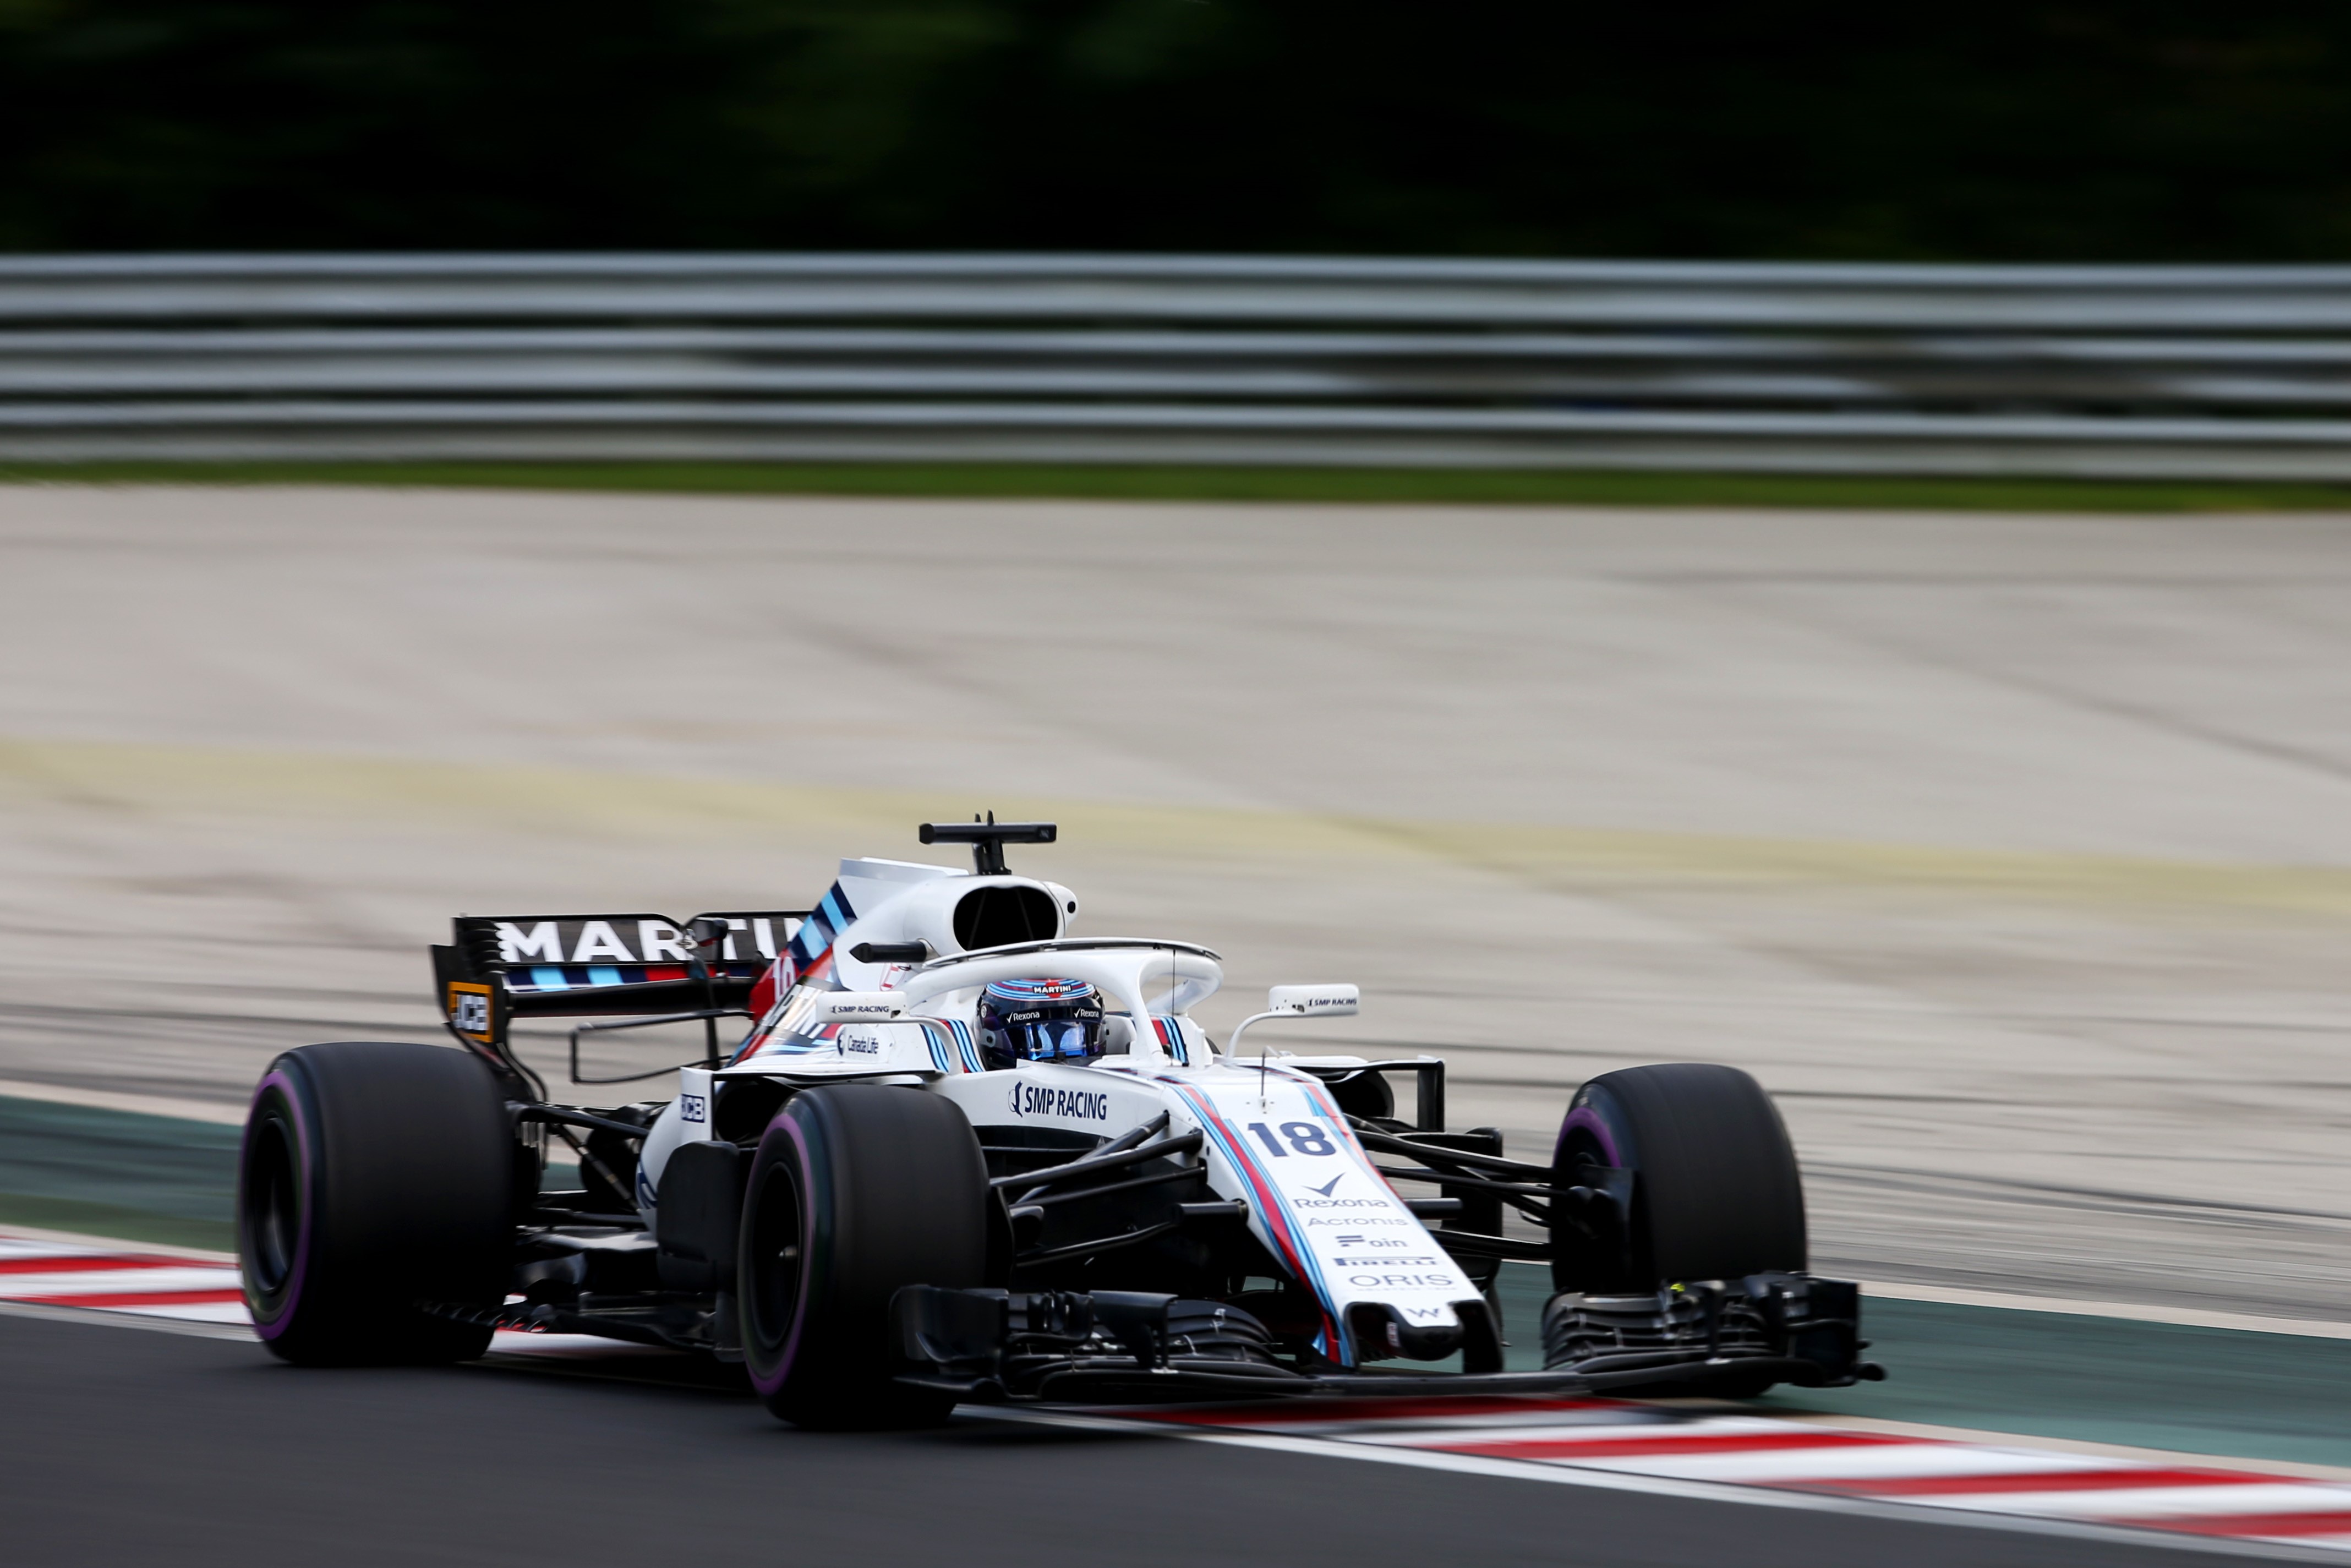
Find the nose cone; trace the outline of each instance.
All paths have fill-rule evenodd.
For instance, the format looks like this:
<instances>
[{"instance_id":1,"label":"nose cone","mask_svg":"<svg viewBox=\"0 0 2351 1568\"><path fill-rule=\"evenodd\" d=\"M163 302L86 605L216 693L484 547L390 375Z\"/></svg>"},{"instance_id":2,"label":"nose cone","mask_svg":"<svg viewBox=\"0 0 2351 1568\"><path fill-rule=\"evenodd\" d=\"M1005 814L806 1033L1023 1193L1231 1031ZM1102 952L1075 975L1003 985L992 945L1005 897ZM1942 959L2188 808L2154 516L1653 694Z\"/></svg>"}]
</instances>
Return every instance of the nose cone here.
<instances>
[{"instance_id":1,"label":"nose cone","mask_svg":"<svg viewBox=\"0 0 2351 1568\"><path fill-rule=\"evenodd\" d=\"M1386 1303L1357 1302L1348 1309L1348 1326L1360 1360L1403 1359L1419 1361L1438 1361L1463 1348L1465 1330L1457 1314L1452 1322L1423 1324L1409 1323L1395 1306Z\"/></svg>"}]
</instances>

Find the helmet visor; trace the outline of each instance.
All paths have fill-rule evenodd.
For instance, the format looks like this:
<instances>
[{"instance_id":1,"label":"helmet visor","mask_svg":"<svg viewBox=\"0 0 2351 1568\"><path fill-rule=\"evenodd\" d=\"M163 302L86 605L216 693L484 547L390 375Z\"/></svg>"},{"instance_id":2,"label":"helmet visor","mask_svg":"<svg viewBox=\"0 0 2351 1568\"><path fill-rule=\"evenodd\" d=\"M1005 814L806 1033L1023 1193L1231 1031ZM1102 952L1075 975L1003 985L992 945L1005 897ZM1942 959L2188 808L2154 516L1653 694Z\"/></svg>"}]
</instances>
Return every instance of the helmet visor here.
<instances>
[{"instance_id":1,"label":"helmet visor","mask_svg":"<svg viewBox=\"0 0 2351 1568\"><path fill-rule=\"evenodd\" d=\"M1056 1019L1015 1025L1014 1033L1020 1054L1029 1061L1087 1061L1099 1053L1099 1027L1098 1020Z\"/></svg>"}]
</instances>

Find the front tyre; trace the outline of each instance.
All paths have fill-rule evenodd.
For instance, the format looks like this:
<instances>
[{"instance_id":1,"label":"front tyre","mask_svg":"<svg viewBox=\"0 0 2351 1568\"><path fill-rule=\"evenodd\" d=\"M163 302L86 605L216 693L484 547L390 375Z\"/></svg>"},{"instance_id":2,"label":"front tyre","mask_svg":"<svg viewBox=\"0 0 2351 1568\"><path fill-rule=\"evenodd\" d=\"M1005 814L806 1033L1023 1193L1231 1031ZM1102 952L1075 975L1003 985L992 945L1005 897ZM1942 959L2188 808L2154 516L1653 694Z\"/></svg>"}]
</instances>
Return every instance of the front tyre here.
<instances>
[{"instance_id":1,"label":"front tyre","mask_svg":"<svg viewBox=\"0 0 2351 1568\"><path fill-rule=\"evenodd\" d=\"M1593 1185L1605 1168L1632 1172L1632 1202L1621 1231L1598 1247L1562 1235L1554 1246L1554 1290L1564 1291L1648 1291L1674 1282L1738 1279L1770 1271L1801 1272L1807 1260L1806 1220L1798 1163L1782 1123L1768 1094L1749 1073L1724 1065L1680 1063L1624 1069L1593 1078L1579 1090L1561 1129L1554 1162L1553 1182L1562 1188Z\"/></svg>"},{"instance_id":2,"label":"front tyre","mask_svg":"<svg viewBox=\"0 0 2351 1568\"><path fill-rule=\"evenodd\" d=\"M753 1160L745 1203L737 1270L746 1369L770 1410L784 1420L812 1427L898 1427L937 1424L953 1411L953 1395L898 1385L889 1331L890 1300L905 1285L972 1288L987 1282L988 1206L994 1202L977 1139L960 1108L944 1098L906 1087L850 1084L814 1088L796 1095L770 1124Z\"/></svg>"},{"instance_id":3,"label":"front tyre","mask_svg":"<svg viewBox=\"0 0 2351 1568\"><path fill-rule=\"evenodd\" d=\"M277 1058L257 1086L242 1142L237 1197L238 1254L246 1301L260 1337L275 1354L296 1364L444 1364L481 1355L492 1332L486 1324L455 1320L434 1308L492 1314L503 1300L510 1266L515 1137L502 1092L486 1065L465 1051L415 1043L342 1042L302 1047Z\"/></svg>"}]
</instances>

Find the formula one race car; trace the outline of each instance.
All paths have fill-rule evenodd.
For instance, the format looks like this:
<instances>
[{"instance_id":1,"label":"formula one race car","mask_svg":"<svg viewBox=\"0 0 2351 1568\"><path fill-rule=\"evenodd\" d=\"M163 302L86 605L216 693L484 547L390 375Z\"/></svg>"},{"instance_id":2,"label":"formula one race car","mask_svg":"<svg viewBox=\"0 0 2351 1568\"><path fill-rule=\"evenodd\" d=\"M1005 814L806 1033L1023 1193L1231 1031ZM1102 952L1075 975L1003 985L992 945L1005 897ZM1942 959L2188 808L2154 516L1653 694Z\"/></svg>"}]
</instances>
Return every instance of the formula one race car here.
<instances>
[{"instance_id":1,"label":"formula one race car","mask_svg":"<svg viewBox=\"0 0 2351 1568\"><path fill-rule=\"evenodd\" d=\"M1353 986L1284 986L1218 1046L1188 1014L1221 980L1217 954L1180 941L1069 936L1070 890L1006 872L1003 845L1055 841L1053 825L998 822L925 826L922 842L971 844L977 869L852 859L815 909L699 915L463 917L433 960L448 1029L465 1048L344 1041L289 1051L261 1079L245 1132L238 1203L242 1275L256 1326L273 1351L293 1363L458 1361L482 1354L497 1327L591 1333L737 1360L778 1416L817 1427L912 1425L940 1419L960 1400L1148 1401L1362 1393L1646 1391L1750 1396L1782 1381L1819 1387L1878 1375L1859 1357L1857 1288L1809 1276L1799 1171L1776 1109L1750 1076L1728 1067L1677 1063L1604 1073L1575 1093L1547 1161L1509 1159L1495 1130L1446 1131L1442 1061L1295 1055L1270 1050L1266 1025L1354 1012ZM574 1082L584 1036L660 1024L699 1026L705 1054L665 1100L588 1110L553 1103L508 1040L513 1019L601 1017L571 1032ZM1505 1259L1548 1266L1542 1371L1508 1372L1493 1284ZM546 1189L551 1145L577 1158L578 1187ZM722 1053L720 1021L751 1025Z\"/></svg>"}]
</instances>

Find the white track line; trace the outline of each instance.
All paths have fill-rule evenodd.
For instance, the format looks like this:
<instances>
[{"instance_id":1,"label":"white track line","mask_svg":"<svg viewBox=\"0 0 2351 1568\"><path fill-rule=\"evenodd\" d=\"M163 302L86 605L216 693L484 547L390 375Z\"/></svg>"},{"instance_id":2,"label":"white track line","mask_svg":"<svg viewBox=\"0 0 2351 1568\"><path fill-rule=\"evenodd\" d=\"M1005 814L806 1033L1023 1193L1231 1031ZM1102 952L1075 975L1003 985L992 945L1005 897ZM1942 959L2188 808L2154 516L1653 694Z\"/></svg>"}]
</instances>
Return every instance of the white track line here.
<instances>
[{"instance_id":1,"label":"white track line","mask_svg":"<svg viewBox=\"0 0 2351 1568\"><path fill-rule=\"evenodd\" d=\"M147 1093L0 1079L0 1097L120 1112L172 1120L191 1121L217 1125L243 1126L247 1117L247 1107L242 1103L228 1103L157 1096Z\"/></svg>"}]
</instances>

